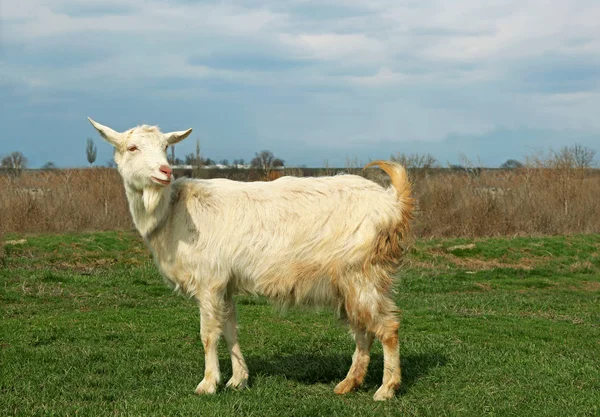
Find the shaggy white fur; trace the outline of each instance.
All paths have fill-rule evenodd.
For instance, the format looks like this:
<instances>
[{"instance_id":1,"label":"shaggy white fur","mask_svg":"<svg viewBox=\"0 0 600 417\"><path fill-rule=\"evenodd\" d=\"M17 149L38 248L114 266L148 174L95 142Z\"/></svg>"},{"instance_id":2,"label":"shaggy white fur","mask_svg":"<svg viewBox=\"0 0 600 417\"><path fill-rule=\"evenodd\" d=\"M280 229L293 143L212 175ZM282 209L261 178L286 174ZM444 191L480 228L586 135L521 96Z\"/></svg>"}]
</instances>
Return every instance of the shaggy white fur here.
<instances>
[{"instance_id":1,"label":"shaggy white fur","mask_svg":"<svg viewBox=\"0 0 600 417\"><path fill-rule=\"evenodd\" d=\"M405 170L401 165L379 160L368 165L378 165L390 175L392 186L386 189L362 177L354 175L314 178L283 177L274 181L245 183L222 179L208 180L182 179L172 182L167 170L166 147L189 136L191 130L164 134L156 127L142 126L120 133L89 119L102 136L115 146L115 160L123 178L131 213L137 228L149 246L162 273L178 289L199 301L201 317L201 336L205 351L205 375L195 391L199 393L214 393L220 380L216 343L223 334L231 354L233 375L226 386L234 388L246 387L248 370L237 340L234 293L262 294L282 305L310 305L331 306L349 324L356 341L356 349L348 375L334 390L341 395L361 385L367 370L370 348L375 336L382 341L384 354L384 381L373 398L380 400L391 398L400 384L397 309L389 294L402 250L401 239L408 233L413 203Z\"/></svg>"}]
</instances>

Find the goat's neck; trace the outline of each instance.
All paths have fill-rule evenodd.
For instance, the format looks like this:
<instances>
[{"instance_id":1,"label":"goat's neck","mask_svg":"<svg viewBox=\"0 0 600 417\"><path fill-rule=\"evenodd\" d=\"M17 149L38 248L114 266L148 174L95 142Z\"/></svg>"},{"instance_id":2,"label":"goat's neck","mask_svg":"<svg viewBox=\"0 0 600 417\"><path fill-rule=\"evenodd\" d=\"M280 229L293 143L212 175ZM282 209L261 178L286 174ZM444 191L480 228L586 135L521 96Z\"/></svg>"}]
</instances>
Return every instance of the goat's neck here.
<instances>
[{"instance_id":1,"label":"goat's neck","mask_svg":"<svg viewBox=\"0 0 600 417\"><path fill-rule=\"evenodd\" d=\"M130 211L135 225L140 234L145 238L159 227L167 215L169 209L171 186L161 188L151 187L146 188L141 191L132 187L126 185L126 193L129 204Z\"/></svg>"}]
</instances>

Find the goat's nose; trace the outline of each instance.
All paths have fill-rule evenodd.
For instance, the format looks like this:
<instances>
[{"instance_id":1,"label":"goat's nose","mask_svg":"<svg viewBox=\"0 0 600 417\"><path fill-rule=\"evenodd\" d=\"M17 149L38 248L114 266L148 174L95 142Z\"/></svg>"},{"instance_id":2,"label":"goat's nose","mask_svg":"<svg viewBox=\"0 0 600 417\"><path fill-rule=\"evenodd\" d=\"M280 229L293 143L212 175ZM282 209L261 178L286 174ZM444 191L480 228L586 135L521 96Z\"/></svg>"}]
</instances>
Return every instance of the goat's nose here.
<instances>
[{"instance_id":1,"label":"goat's nose","mask_svg":"<svg viewBox=\"0 0 600 417\"><path fill-rule=\"evenodd\" d=\"M170 166L166 165L161 165L159 168L159 170L163 173L169 178L170 178L172 173L172 169Z\"/></svg>"}]
</instances>

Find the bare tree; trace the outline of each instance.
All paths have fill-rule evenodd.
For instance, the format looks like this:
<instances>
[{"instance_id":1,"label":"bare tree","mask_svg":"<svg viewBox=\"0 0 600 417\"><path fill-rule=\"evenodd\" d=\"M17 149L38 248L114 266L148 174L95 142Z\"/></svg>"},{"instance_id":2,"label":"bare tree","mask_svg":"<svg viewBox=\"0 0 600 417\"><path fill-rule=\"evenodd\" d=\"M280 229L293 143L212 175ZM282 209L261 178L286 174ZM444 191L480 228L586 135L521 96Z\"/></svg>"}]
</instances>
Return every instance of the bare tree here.
<instances>
[{"instance_id":1,"label":"bare tree","mask_svg":"<svg viewBox=\"0 0 600 417\"><path fill-rule=\"evenodd\" d=\"M171 150L171 155L169 156L167 156L167 161L168 161L170 165L180 165L184 164L184 161L179 158L176 158L175 155L175 146L173 145L170 146Z\"/></svg>"},{"instance_id":2,"label":"bare tree","mask_svg":"<svg viewBox=\"0 0 600 417\"><path fill-rule=\"evenodd\" d=\"M0 162L0 167L1 167L7 170L12 174L18 176L21 174L22 170L26 168L28 162L26 157L20 152L14 152L4 157Z\"/></svg>"},{"instance_id":3,"label":"bare tree","mask_svg":"<svg viewBox=\"0 0 600 417\"><path fill-rule=\"evenodd\" d=\"M240 165L243 166L245 162L246 161L242 158L243 159L234 159L232 163L232 165L236 168L238 168Z\"/></svg>"},{"instance_id":4,"label":"bare tree","mask_svg":"<svg viewBox=\"0 0 600 417\"><path fill-rule=\"evenodd\" d=\"M95 162L97 155L97 149L93 141L93 139L87 137L86 152L87 159L90 165L91 165Z\"/></svg>"},{"instance_id":5,"label":"bare tree","mask_svg":"<svg viewBox=\"0 0 600 417\"><path fill-rule=\"evenodd\" d=\"M408 174L412 182L413 181L417 181L429 176L431 168L437 168L440 166L436 158L429 153L423 154L416 153L412 154L396 153L395 155L391 155L391 160L399 163L408 169Z\"/></svg>"},{"instance_id":6,"label":"bare tree","mask_svg":"<svg viewBox=\"0 0 600 417\"><path fill-rule=\"evenodd\" d=\"M199 142L198 140L196 144L196 148L195 152L192 152L184 156L184 161L185 165L190 165L196 167L196 166L200 166L203 164L203 160L201 157Z\"/></svg>"},{"instance_id":7,"label":"bare tree","mask_svg":"<svg viewBox=\"0 0 600 417\"><path fill-rule=\"evenodd\" d=\"M581 169L590 168L594 166L594 159L596 152L595 150L577 143L569 148L571 155L572 153L573 161L576 167Z\"/></svg>"},{"instance_id":8,"label":"bare tree","mask_svg":"<svg viewBox=\"0 0 600 417\"><path fill-rule=\"evenodd\" d=\"M573 185L584 180L590 168L594 166L594 157L596 152L592 149L579 144L571 146L564 146L557 151L550 148L547 154L543 152L539 152L527 158L527 164L529 168L541 168L550 172L554 177L555 186L560 187L559 199L562 203L565 216L569 216L572 212L571 206L573 201L576 197L574 190L579 189Z\"/></svg>"},{"instance_id":9,"label":"bare tree","mask_svg":"<svg viewBox=\"0 0 600 417\"><path fill-rule=\"evenodd\" d=\"M184 161L185 165L189 165L194 166L197 164L197 159L195 154L194 153L190 153L186 155L185 154Z\"/></svg>"},{"instance_id":10,"label":"bare tree","mask_svg":"<svg viewBox=\"0 0 600 417\"><path fill-rule=\"evenodd\" d=\"M193 171L192 175L196 178L200 176L200 171L203 164L202 165L202 160L200 148L200 141L197 137L196 144L196 146L194 159L192 164L193 166Z\"/></svg>"},{"instance_id":11,"label":"bare tree","mask_svg":"<svg viewBox=\"0 0 600 417\"><path fill-rule=\"evenodd\" d=\"M168 155L167 159L169 163L169 164L174 165L176 160L175 155L175 145L172 145L170 146L171 152L170 158Z\"/></svg>"},{"instance_id":12,"label":"bare tree","mask_svg":"<svg viewBox=\"0 0 600 417\"><path fill-rule=\"evenodd\" d=\"M412 154L396 153L396 155L392 155L391 158L394 161L399 163L407 168L434 168L439 166L437 159L432 155L428 153L426 154L422 154L416 153Z\"/></svg>"},{"instance_id":13,"label":"bare tree","mask_svg":"<svg viewBox=\"0 0 600 417\"><path fill-rule=\"evenodd\" d=\"M593 149L577 143L571 146L564 146L557 151L550 149L550 153L554 162L562 167L584 169L594 167L594 159L596 151Z\"/></svg>"},{"instance_id":14,"label":"bare tree","mask_svg":"<svg viewBox=\"0 0 600 417\"><path fill-rule=\"evenodd\" d=\"M263 150L263 151L256 153L250 164L252 168L260 170L265 178L268 178L274 167L280 167L284 165L284 161L280 158L276 158L271 151L267 150Z\"/></svg>"}]
</instances>

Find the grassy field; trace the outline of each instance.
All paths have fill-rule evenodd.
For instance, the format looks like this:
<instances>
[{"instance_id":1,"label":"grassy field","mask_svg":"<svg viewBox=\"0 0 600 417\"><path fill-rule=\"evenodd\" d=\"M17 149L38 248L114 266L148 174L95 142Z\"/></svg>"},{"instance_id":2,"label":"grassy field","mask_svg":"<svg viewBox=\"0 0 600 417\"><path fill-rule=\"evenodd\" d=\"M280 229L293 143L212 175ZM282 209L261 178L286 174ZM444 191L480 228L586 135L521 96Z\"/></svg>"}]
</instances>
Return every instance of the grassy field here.
<instances>
[{"instance_id":1,"label":"grassy field","mask_svg":"<svg viewBox=\"0 0 600 417\"><path fill-rule=\"evenodd\" d=\"M598 416L600 407L600 235L472 240L456 239L417 242L398 281L396 300L403 312L400 333L403 382L396 398L384 404L371 401L382 375L381 345L374 345L371 366L363 389L339 398L332 389L346 374L354 347L347 331L326 311L290 311L282 316L261 298L238 298L241 345L251 371L250 388L238 393L223 388L213 397L199 397L193 392L203 373L203 352L199 337L198 307L192 301L172 292L162 281L145 247L133 232L106 232L94 234L9 236L5 239L26 239L17 244L9 242L0 272L0 415L196 415L273 415L286 416L433 415ZM232 371L224 343L219 347L224 382Z\"/></svg>"}]
</instances>

